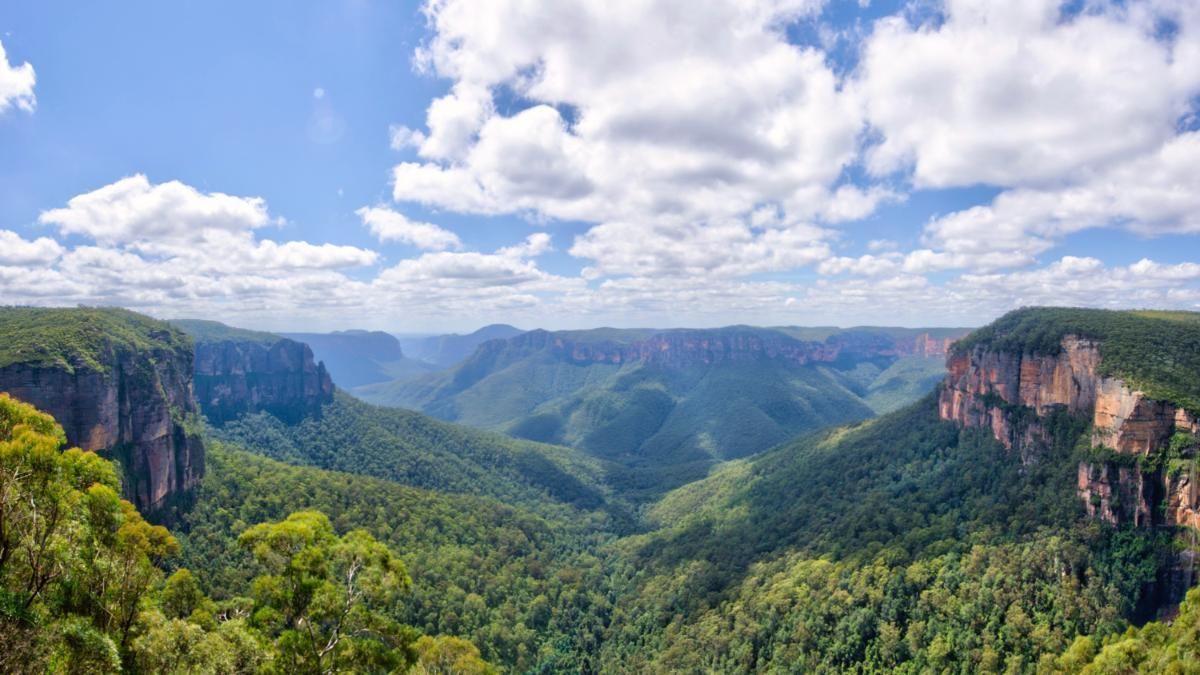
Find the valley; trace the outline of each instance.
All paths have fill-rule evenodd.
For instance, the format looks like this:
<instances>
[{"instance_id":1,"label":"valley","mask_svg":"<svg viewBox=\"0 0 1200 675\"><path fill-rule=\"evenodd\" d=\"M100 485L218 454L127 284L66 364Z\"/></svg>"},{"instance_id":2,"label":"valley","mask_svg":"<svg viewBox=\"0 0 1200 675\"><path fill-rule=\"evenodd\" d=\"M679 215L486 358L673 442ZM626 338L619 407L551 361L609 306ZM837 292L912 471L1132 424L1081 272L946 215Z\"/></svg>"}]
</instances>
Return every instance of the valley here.
<instances>
[{"instance_id":1,"label":"valley","mask_svg":"<svg viewBox=\"0 0 1200 675\"><path fill-rule=\"evenodd\" d=\"M892 329L756 329L534 332L483 342L459 365L377 390L416 397L458 424L397 407L373 405L338 387L339 369L362 373L354 362L325 364L302 338L243 330L208 321L162 322L120 310L0 310L0 390L54 410L68 441L118 461L123 493L159 526L163 553L146 552L141 609L120 632L92 623L128 668L154 661L147 640L166 639L159 624L185 574L206 614L176 614L171 630L194 630L221 649L193 659L229 658L315 668L288 627L270 621L261 550L239 542L268 528L299 528L338 550L353 536L395 553L412 582L396 601L364 606L372 621L407 626L402 643L352 637L332 657L367 668L431 658L442 649L460 649L464 672L924 672L930 670L1076 672L1131 644L1167 664L1191 637L1125 630L1167 616L1194 616L1192 532L1200 505L1192 487L1200 443L1194 370L1200 365L1200 322L1195 315L1036 308L1016 311L977 331ZM10 487L24 489L16 460L27 437L10 425L0 472ZM34 594L45 620L88 620L81 606ZM354 349L359 364L405 353ZM27 574L9 565L5 587ZM340 340L392 341L350 332ZM132 436L97 435L112 427Z\"/></svg>"}]
</instances>

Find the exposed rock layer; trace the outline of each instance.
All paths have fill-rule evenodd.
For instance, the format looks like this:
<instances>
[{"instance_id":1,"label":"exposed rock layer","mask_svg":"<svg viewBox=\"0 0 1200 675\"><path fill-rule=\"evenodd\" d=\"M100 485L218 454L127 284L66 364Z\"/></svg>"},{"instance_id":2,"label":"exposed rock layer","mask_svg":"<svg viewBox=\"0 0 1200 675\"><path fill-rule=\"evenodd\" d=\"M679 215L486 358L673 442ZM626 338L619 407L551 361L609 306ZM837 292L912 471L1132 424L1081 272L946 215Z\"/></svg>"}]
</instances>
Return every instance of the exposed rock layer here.
<instances>
[{"instance_id":1,"label":"exposed rock layer","mask_svg":"<svg viewBox=\"0 0 1200 675\"><path fill-rule=\"evenodd\" d=\"M1187 525L1200 526L1200 505L1194 478L1186 471L1146 459L1164 453L1176 432L1200 433L1200 422L1188 412L1170 402L1150 399L1119 379L1099 375L1100 355L1097 343L1070 336L1063 338L1060 352L1054 356L993 351L981 346L967 352L953 354L948 360L948 374L939 395L940 417L971 427L987 428L1008 448L1020 451L1024 458L1049 441L1045 421L1057 409L1091 421L1091 445L1102 452L1116 453L1108 460L1081 463L1078 468L1077 488L1091 515L1116 523Z\"/></svg>"},{"instance_id":2,"label":"exposed rock layer","mask_svg":"<svg viewBox=\"0 0 1200 675\"><path fill-rule=\"evenodd\" d=\"M102 369L77 362L72 369L16 363L0 368L0 389L49 413L64 427L69 444L118 458L123 463L125 494L142 512L153 516L190 491L204 474L204 449L199 437L189 433L184 424L185 417L197 411L192 394L192 355L189 349L165 347L133 352L115 346L100 354Z\"/></svg>"},{"instance_id":3,"label":"exposed rock layer","mask_svg":"<svg viewBox=\"0 0 1200 675\"><path fill-rule=\"evenodd\" d=\"M227 340L197 343L195 362L195 394L202 411L212 424L221 425L245 413L265 411L290 424L320 413L321 405L332 401L334 388L331 378L323 363L314 363L312 351L307 344L284 338L270 345L252 341Z\"/></svg>"},{"instance_id":4,"label":"exposed rock layer","mask_svg":"<svg viewBox=\"0 0 1200 675\"><path fill-rule=\"evenodd\" d=\"M576 363L612 363L645 362L677 367L755 360L775 360L800 364L833 362L841 358L861 358L911 356L940 356L945 354L954 338L937 338L924 333L915 336L899 338L880 333L848 331L836 334L823 341L799 340L781 332L757 330L677 330L661 332L642 339L620 342L577 341L543 330L534 330L509 339L484 343L475 355L485 357L509 350L526 352L547 349L567 360Z\"/></svg>"}]
</instances>

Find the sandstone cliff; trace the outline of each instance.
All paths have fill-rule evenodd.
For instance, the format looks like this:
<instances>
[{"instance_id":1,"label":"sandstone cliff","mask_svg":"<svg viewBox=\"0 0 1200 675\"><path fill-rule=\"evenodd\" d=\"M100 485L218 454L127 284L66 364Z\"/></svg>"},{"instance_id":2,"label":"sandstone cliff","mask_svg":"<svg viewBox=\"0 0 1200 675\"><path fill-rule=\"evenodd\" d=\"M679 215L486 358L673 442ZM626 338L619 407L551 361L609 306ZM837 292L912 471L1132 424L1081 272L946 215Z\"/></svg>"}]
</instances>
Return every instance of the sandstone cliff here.
<instances>
[{"instance_id":1,"label":"sandstone cliff","mask_svg":"<svg viewBox=\"0 0 1200 675\"><path fill-rule=\"evenodd\" d=\"M1067 334L1054 355L997 350L984 345L953 353L947 361L948 373L939 395L940 417L970 427L988 428L997 440L1029 459L1049 441L1048 419L1059 411L1091 423L1091 457L1078 465L1078 491L1091 515L1116 523L1146 526L1162 524L1200 526L1200 503L1190 461L1197 448L1189 446L1188 436L1200 433L1198 418L1170 401L1155 400L1116 377L1101 375L1099 344L1095 341Z\"/></svg>"},{"instance_id":2,"label":"sandstone cliff","mask_svg":"<svg viewBox=\"0 0 1200 675\"><path fill-rule=\"evenodd\" d=\"M822 340L802 340L772 329L731 328L727 329L683 329L657 332L622 341L587 339L536 329L506 340L494 340L482 344L475 357L490 358L507 351L526 353L544 349L572 363L618 363L643 362L675 367L761 360L788 362L800 365L833 362L841 358L859 358L921 356L935 357L945 355L953 339L934 337L926 333L898 336L876 331L841 331Z\"/></svg>"},{"instance_id":3,"label":"sandstone cliff","mask_svg":"<svg viewBox=\"0 0 1200 675\"><path fill-rule=\"evenodd\" d=\"M5 334L4 354L0 356L0 389L53 415L64 428L69 443L119 459L123 466L125 495L144 513L153 517L169 517L168 509L186 497L204 473L204 446L187 421L196 413L191 380L193 360L190 339L165 324L125 310L8 308L0 311L0 331Z\"/></svg>"},{"instance_id":4,"label":"sandstone cliff","mask_svg":"<svg viewBox=\"0 0 1200 675\"><path fill-rule=\"evenodd\" d=\"M311 349L307 345L287 339L282 339L269 347L258 343L229 341L197 344L194 376L196 396L202 410L211 423L219 426L245 413L265 411L291 425L307 417L320 415L321 405L333 401L334 386L323 364L314 363Z\"/></svg>"},{"instance_id":5,"label":"sandstone cliff","mask_svg":"<svg viewBox=\"0 0 1200 675\"><path fill-rule=\"evenodd\" d=\"M212 424L221 426L243 414L265 411L287 423L294 424L307 417L320 415L322 405L333 401L334 385L324 364L315 362L312 350L307 344L268 333L232 328L213 321L181 320L173 323L195 338L195 397L203 413Z\"/></svg>"}]
</instances>

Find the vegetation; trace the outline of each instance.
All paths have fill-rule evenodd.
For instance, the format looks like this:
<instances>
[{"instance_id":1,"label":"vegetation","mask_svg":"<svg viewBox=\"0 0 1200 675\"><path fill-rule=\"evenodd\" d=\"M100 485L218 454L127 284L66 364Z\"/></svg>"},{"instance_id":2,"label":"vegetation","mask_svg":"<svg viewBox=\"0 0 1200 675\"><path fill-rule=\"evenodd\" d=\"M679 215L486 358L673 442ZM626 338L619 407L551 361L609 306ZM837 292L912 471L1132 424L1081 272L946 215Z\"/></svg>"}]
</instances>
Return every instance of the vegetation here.
<instances>
[{"instance_id":1,"label":"vegetation","mask_svg":"<svg viewBox=\"0 0 1200 675\"><path fill-rule=\"evenodd\" d=\"M1200 369L1200 313L1152 311L1117 311L1071 308L1027 308L1011 312L955 344L955 350L964 351L980 346L1023 353L1053 355L1059 352L1063 338L1069 335L1099 341L1101 374L1120 378L1155 399L1174 402L1194 414L1200 415L1200 380L1195 375Z\"/></svg>"},{"instance_id":2,"label":"vegetation","mask_svg":"<svg viewBox=\"0 0 1200 675\"><path fill-rule=\"evenodd\" d=\"M1075 494L1076 442L1087 426L1062 414L1047 421L1057 443L1033 463L1024 464L985 433L962 430L938 420L932 396L902 411L852 427L807 437L750 460L729 465L706 480L671 493L648 513L659 529L617 541L609 564L618 599L600 663L609 671L822 672L962 672L1031 671L1069 647L1077 634L1112 635L1124 629L1170 550L1170 537L1113 529L1081 519L1083 505Z\"/></svg>"},{"instance_id":3,"label":"vegetation","mask_svg":"<svg viewBox=\"0 0 1200 675\"><path fill-rule=\"evenodd\" d=\"M161 565L179 552L177 541L164 527L147 524L132 505L119 498L119 484L114 466L93 453L74 449L59 451L66 438L54 419L0 393L0 670L10 673L219 672L389 672L416 664L426 672L438 672L450 657L467 672L489 672L491 668L467 642L442 636L418 640L418 633L391 618L411 583L402 561L361 528L337 537L327 517L319 512L296 512L281 522L250 526L237 541L252 558L251 597L215 602L206 597L192 573L182 568L165 581Z\"/></svg>"},{"instance_id":4,"label":"vegetation","mask_svg":"<svg viewBox=\"0 0 1200 675\"><path fill-rule=\"evenodd\" d=\"M78 368L104 373L112 366L112 353L121 352L192 351L191 339L168 324L125 309L113 308L58 308L0 307L0 368L19 363L34 367L58 368L72 373Z\"/></svg>"},{"instance_id":5,"label":"vegetation","mask_svg":"<svg viewBox=\"0 0 1200 675\"><path fill-rule=\"evenodd\" d=\"M195 571L204 590L224 601L252 592L252 552L239 545L237 535L249 523L278 521L294 510L317 510L327 514L335 532L349 532L361 527L393 551L398 551L413 577L412 589L392 611L391 618L430 635L459 634L479 645L484 659L524 672L568 672L583 669L599 643L611 604L599 551L613 536L577 517L550 518L488 498L439 493L372 478L280 463L216 443L210 448L209 471L196 498L196 505L183 524L181 565ZM460 653L443 644L440 650Z\"/></svg>"},{"instance_id":6,"label":"vegetation","mask_svg":"<svg viewBox=\"0 0 1200 675\"><path fill-rule=\"evenodd\" d=\"M259 344L269 347L280 341L281 336L266 332L256 331L232 327L216 321L195 319L178 319L167 322L190 336L198 343L230 341L247 342Z\"/></svg>"},{"instance_id":7,"label":"vegetation","mask_svg":"<svg viewBox=\"0 0 1200 675\"><path fill-rule=\"evenodd\" d=\"M267 413L245 416L215 432L225 441L276 459L393 480L404 484L452 493L490 496L547 513L563 514L565 509L606 509L616 517L624 513L618 501L613 501L603 483L603 465L598 461L568 449L527 442L447 424L413 412L369 405L340 393L332 404L324 407L322 415L290 427Z\"/></svg>"},{"instance_id":8,"label":"vegetation","mask_svg":"<svg viewBox=\"0 0 1200 675\"><path fill-rule=\"evenodd\" d=\"M832 363L813 365L783 360L740 360L732 362L664 364L643 362L579 361L566 358L549 346L561 339L606 352L666 331L597 329L549 333L490 344L453 369L421 378L357 388L354 394L372 402L416 409L436 417L546 443L570 446L614 463L608 478L615 490L639 502L651 501L670 489L704 477L716 463L753 454L828 425L858 420L900 407L927 392L944 371L941 358L849 355ZM795 339L824 340L835 334L853 344L886 345L917 339L919 331L900 329L863 329L852 332L801 333L799 329L761 329L735 327L695 332L702 339L740 340L748 337L792 343Z\"/></svg>"},{"instance_id":9,"label":"vegetation","mask_svg":"<svg viewBox=\"0 0 1200 675\"><path fill-rule=\"evenodd\" d=\"M1086 675L1137 673L1151 674L1166 673L1193 674L1200 673L1200 589L1192 589L1179 609L1179 613L1170 623L1152 622L1138 629L1131 627L1123 633L1110 635L1101 641L1092 636L1081 636L1052 663L1047 660L1043 673L1082 673Z\"/></svg>"}]
</instances>

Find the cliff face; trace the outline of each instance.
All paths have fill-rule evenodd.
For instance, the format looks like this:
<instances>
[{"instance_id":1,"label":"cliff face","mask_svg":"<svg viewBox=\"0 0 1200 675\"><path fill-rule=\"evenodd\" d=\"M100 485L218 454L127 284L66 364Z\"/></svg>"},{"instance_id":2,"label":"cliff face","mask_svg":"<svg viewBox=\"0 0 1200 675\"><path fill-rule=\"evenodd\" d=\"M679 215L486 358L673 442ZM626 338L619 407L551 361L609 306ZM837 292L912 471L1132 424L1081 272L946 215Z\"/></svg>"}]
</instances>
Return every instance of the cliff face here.
<instances>
[{"instance_id":1,"label":"cliff face","mask_svg":"<svg viewBox=\"0 0 1200 675\"><path fill-rule=\"evenodd\" d=\"M617 363L645 362L672 367L764 360L788 362L800 365L833 362L841 358L859 358L944 355L953 340L949 338L936 338L924 333L911 338L897 338L879 333L850 331L836 334L823 341L808 341L796 339L781 332L766 330L673 330L630 341L581 341L543 330L534 330L503 341L486 342L479 348L483 356L490 357L507 350L526 352L548 350L557 356L573 363Z\"/></svg>"},{"instance_id":2,"label":"cliff face","mask_svg":"<svg viewBox=\"0 0 1200 675\"><path fill-rule=\"evenodd\" d=\"M160 515L167 506L190 491L204 474L204 449L199 437L189 432L184 423L186 417L196 412L191 383L192 357L190 350L164 339L162 345L148 350L131 350L114 344L96 355L99 364L80 362L63 366L14 362L0 369L0 389L49 413L64 427L69 444L121 459L124 472L124 487L128 498L144 513L151 516Z\"/></svg>"},{"instance_id":3,"label":"cliff face","mask_svg":"<svg viewBox=\"0 0 1200 675\"><path fill-rule=\"evenodd\" d=\"M334 385L323 363L314 363L312 350L306 344L282 338L273 344L241 340L226 340L197 343L195 362L195 385L196 399L209 421L218 426L245 413L265 411L292 425L307 417L320 415L321 405L333 401Z\"/></svg>"},{"instance_id":4,"label":"cliff face","mask_svg":"<svg viewBox=\"0 0 1200 675\"><path fill-rule=\"evenodd\" d=\"M994 351L981 346L948 358L948 374L939 394L940 417L970 427L989 428L996 439L1025 458L1050 440L1046 418L1060 410L1091 422L1091 444L1098 459L1079 464L1077 487L1090 515L1115 523L1145 526L1156 524L1200 526L1200 503L1193 477L1179 465L1170 466L1168 451L1177 432L1199 433L1200 422L1188 412L1167 401L1152 400L1119 379L1099 375L1100 354L1097 343L1069 335L1063 338L1058 355L1050 356Z\"/></svg>"}]
</instances>

